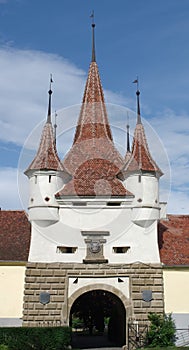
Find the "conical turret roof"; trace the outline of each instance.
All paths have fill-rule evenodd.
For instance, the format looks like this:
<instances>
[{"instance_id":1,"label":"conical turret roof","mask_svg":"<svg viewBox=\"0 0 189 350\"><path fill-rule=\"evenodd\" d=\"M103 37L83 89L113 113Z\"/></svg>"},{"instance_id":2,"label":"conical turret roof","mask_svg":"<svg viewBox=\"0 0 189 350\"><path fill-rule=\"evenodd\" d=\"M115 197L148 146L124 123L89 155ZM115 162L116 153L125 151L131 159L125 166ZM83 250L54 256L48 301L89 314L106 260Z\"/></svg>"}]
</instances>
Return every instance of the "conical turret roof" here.
<instances>
[{"instance_id":1,"label":"conical turret roof","mask_svg":"<svg viewBox=\"0 0 189 350\"><path fill-rule=\"evenodd\" d=\"M73 178L70 183L67 184L60 195L71 195L76 194L82 196L93 196L96 194L100 195L121 196L127 195L127 191L121 182L116 176L123 167L124 162L122 157L114 145L111 130L108 119L102 86L100 79L98 67L96 61L96 56L94 50L94 23L93 25L93 36L92 59L89 69L80 113L75 133L73 144L70 150L64 159L63 164L67 171L72 174Z\"/></svg>"},{"instance_id":2,"label":"conical turret roof","mask_svg":"<svg viewBox=\"0 0 189 350\"><path fill-rule=\"evenodd\" d=\"M140 112L140 107L139 98L140 92L137 88L136 96L137 94L137 122L134 133L132 148L131 154L129 158L128 157L126 163L122 172L125 176L128 173L138 171L155 172L158 176L162 176L163 174L162 172L153 159L150 152L147 141L143 124L142 124Z\"/></svg>"},{"instance_id":3,"label":"conical turret roof","mask_svg":"<svg viewBox=\"0 0 189 350\"><path fill-rule=\"evenodd\" d=\"M43 128L43 129L39 146L37 153L35 157L30 165L25 172L27 175L30 171L35 170L48 170L65 171L65 170L58 156L58 155L55 142L53 133L53 129L51 119L51 98L52 92L51 88L51 84L50 82L49 97L48 112L47 116L47 120Z\"/></svg>"},{"instance_id":4,"label":"conical turret roof","mask_svg":"<svg viewBox=\"0 0 189 350\"><path fill-rule=\"evenodd\" d=\"M58 156L55 144L54 139L52 124L47 122L45 124L42 132L40 144L36 155L32 162L26 171L27 172L30 170L55 170L64 171L64 168Z\"/></svg>"}]
</instances>

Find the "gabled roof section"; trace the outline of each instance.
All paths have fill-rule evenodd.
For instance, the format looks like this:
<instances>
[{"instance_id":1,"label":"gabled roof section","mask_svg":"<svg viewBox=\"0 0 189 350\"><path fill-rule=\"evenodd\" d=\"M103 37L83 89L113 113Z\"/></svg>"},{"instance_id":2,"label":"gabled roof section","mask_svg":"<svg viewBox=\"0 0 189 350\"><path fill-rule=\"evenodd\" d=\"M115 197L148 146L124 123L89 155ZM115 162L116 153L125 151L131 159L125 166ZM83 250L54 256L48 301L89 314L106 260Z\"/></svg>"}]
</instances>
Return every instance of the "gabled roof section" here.
<instances>
[{"instance_id":1,"label":"gabled roof section","mask_svg":"<svg viewBox=\"0 0 189 350\"><path fill-rule=\"evenodd\" d=\"M30 242L30 224L27 217L26 213L24 211L20 211L0 210L0 261L13 261L22 262L20 261L26 262L28 259L29 250Z\"/></svg>"},{"instance_id":2,"label":"gabled roof section","mask_svg":"<svg viewBox=\"0 0 189 350\"><path fill-rule=\"evenodd\" d=\"M161 262L168 266L182 266L186 265L189 266L189 215L168 215L166 220L161 220L159 224L158 231L158 237L160 254Z\"/></svg>"},{"instance_id":3,"label":"gabled roof section","mask_svg":"<svg viewBox=\"0 0 189 350\"><path fill-rule=\"evenodd\" d=\"M163 175L162 171L160 169L155 162L152 157L149 149L145 133L144 127L141 121L140 108L139 97L140 93L138 89L136 93L137 97L137 122L134 133L132 148L130 159L127 155L126 163L123 170L122 169L122 173L126 175L127 173L140 171L151 172L155 172L159 177Z\"/></svg>"},{"instance_id":4,"label":"gabled roof section","mask_svg":"<svg viewBox=\"0 0 189 350\"><path fill-rule=\"evenodd\" d=\"M74 194L88 196L94 196L94 193L99 192L96 188L101 188L100 192L102 196L109 194L125 196L127 192L120 180L115 177L123 167L124 162L122 157L114 145L111 130L108 119L102 86L100 79L94 48L94 22L92 28L93 37L92 54L92 60L90 65L86 84L80 113L75 133L73 144L70 150L64 159L63 164L65 168L73 177L72 182L67 184L59 195L72 195ZM104 186L97 186L100 180L104 180ZM80 181L79 176L83 179Z\"/></svg>"},{"instance_id":5,"label":"gabled roof section","mask_svg":"<svg viewBox=\"0 0 189 350\"><path fill-rule=\"evenodd\" d=\"M52 78L51 76L50 84L50 88L48 92L49 94L49 100L48 109L47 120L45 124L42 132L40 144L36 155L34 159L28 168L25 172L25 174L27 174L32 170L49 170L64 171L64 168L58 156L56 145L53 133L53 129L51 119L51 97L52 93L51 86Z\"/></svg>"}]
</instances>

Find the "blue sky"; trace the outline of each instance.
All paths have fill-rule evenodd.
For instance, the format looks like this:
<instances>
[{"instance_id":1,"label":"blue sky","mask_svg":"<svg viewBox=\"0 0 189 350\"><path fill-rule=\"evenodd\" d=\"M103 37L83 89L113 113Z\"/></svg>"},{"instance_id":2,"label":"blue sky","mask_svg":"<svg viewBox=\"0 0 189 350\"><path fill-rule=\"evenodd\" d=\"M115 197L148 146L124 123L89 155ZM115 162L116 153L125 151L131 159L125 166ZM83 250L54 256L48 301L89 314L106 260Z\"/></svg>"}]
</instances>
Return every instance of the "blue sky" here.
<instances>
[{"instance_id":1,"label":"blue sky","mask_svg":"<svg viewBox=\"0 0 189 350\"><path fill-rule=\"evenodd\" d=\"M169 213L189 213L189 142L189 47L188 43L189 33L189 0L137 0L133 1L129 0L68 0L0 0L0 131L0 148L1 152L0 165L0 206L4 209L20 209L23 205L23 199L19 200L20 187L27 189L27 180L20 175L17 186L17 168L20 172L30 161L37 146L40 132L47 111L47 95L49 75L53 73L53 108L60 111L59 124L63 123L73 130L77 118L78 108L69 106L79 105L81 100L91 56L91 42L90 13L95 10L96 33L96 54L102 82L107 102L124 108L135 110L135 85L131 82L139 75L141 95L141 110L144 121L150 124L162 143L162 147L169 160L171 174L166 177L169 165L162 163L165 181L162 180L162 200L168 200L166 185L168 179L171 184L168 206ZM126 113L122 112L122 117L115 113L110 119L111 124L124 128L126 123ZM71 132L67 132L62 139L68 148L72 140ZM69 124L65 116L65 108L74 114L73 122ZM151 131L148 137L150 149L154 147L154 135ZM161 161L161 152L157 151L158 162ZM59 143L59 148L63 155L63 145ZM23 148L28 150L23 157ZM28 137L32 133L35 137Z\"/></svg>"}]
</instances>

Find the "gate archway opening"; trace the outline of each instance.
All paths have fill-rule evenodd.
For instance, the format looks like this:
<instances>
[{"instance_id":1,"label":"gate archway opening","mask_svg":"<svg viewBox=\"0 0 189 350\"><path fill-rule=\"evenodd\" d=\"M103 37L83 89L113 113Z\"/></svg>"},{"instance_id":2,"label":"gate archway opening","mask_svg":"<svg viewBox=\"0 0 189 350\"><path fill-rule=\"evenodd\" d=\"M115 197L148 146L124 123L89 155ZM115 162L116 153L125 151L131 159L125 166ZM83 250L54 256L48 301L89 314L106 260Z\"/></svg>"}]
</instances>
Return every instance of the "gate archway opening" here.
<instances>
[{"instance_id":1,"label":"gate archway opening","mask_svg":"<svg viewBox=\"0 0 189 350\"><path fill-rule=\"evenodd\" d=\"M74 302L70 311L70 325L73 330L73 346L88 347L100 347L123 346L126 342L126 311L121 299L114 294L108 291L98 289L96 290L88 291L79 296Z\"/></svg>"}]
</instances>

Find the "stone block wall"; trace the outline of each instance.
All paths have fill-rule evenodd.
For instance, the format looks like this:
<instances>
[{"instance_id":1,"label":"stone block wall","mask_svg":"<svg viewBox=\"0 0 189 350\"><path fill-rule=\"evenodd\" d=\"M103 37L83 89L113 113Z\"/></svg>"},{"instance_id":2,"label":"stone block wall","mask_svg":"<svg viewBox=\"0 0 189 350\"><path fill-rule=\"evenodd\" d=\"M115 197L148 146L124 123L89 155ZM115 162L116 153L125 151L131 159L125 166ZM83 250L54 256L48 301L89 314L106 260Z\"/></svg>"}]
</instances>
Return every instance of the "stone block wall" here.
<instances>
[{"instance_id":1,"label":"stone block wall","mask_svg":"<svg viewBox=\"0 0 189 350\"><path fill-rule=\"evenodd\" d=\"M127 315L127 305L130 305L128 322L138 321L141 324L145 324L149 321L147 316L149 312L163 313L164 309L163 277L161 264L143 264L139 263L129 264L110 264L102 263L97 264L45 263L28 263L26 271L24 300L23 311L23 326L27 326L31 327L36 326L52 326L69 325L69 319L68 286L68 278L71 277L77 278L86 276L92 278L97 277L104 277L103 281L105 281L105 277L117 277L128 276L130 287L130 299L125 306ZM40 303L39 297L41 292L46 292L50 293L50 302L45 305ZM153 299L149 302L142 301L142 292L145 290L151 290Z\"/></svg>"}]
</instances>

